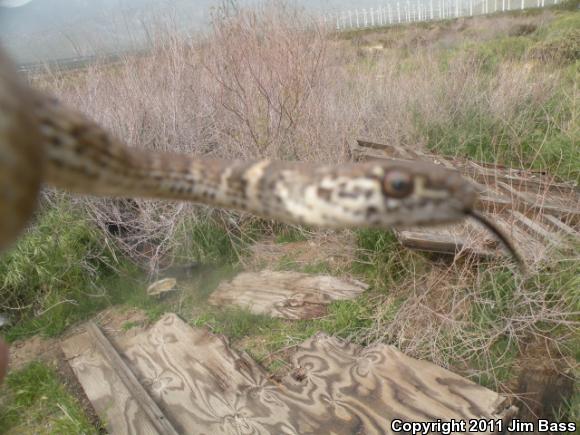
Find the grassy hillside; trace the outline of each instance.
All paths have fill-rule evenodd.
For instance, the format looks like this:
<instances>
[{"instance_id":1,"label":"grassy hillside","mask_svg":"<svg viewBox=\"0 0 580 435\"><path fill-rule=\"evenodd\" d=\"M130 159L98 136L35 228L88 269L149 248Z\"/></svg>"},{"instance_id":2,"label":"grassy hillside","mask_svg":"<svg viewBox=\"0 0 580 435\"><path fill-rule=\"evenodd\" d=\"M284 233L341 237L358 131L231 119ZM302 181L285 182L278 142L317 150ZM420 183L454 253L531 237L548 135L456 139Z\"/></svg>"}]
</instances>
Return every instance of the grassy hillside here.
<instances>
[{"instance_id":1,"label":"grassy hillside","mask_svg":"<svg viewBox=\"0 0 580 435\"><path fill-rule=\"evenodd\" d=\"M77 199L48 193L34 224L13 250L0 258L0 293L14 324L1 332L10 341L38 334L57 337L69 326L111 305L143 308L152 321L165 311L177 312L194 326L205 326L225 335L274 372L284 369L283 350L322 330L364 344L380 341L392 343L410 355L443 365L492 388L512 391L524 359L531 357L577 374L580 348L577 314L580 310L580 250L553 251L552 259L525 280L497 261L479 265L466 261L451 262L403 249L391 233L381 231L323 232L285 226L234 213L216 212L195 206L151 201ZM565 180L580 181L578 86L580 59L580 13L575 2L557 8L337 34L318 29L302 33L294 24L305 18L291 10L267 8L216 20L211 33L191 46L171 35L164 35L151 55L128 58L118 64L92 66L78 72L50 73L32 79L35 85L47 89L96 119L134 146L240 158L265 157L294 160L343 161L349 158L349 144L358 137L527 168L541 168ZM251 264L255 269L266 264L277 269L356 276L372 286L359 300L334 303L327 318L293 323L209 306L206 299L220 280ZM0 391L0 430L31 433L42 415L54 421L54 433L61 433L66 414L79 431L90 425L50 367L37 364L11 375ZM184 282L182 295L159 303L146 298L144 288L159 267L196 262L214 266ZM354 254L349 262L337 264L322 256L303 259L297 247L318 240L353 240ZM277 258L256 259L251 247L264 240L291 247ZM65 407L42 406L30 387L39 381L50 391L44 394ZM558 410L560 418L577 418L578 395ZM22 429L14 415L17 408L33 426Z\"/></svg>"}]
</instances>

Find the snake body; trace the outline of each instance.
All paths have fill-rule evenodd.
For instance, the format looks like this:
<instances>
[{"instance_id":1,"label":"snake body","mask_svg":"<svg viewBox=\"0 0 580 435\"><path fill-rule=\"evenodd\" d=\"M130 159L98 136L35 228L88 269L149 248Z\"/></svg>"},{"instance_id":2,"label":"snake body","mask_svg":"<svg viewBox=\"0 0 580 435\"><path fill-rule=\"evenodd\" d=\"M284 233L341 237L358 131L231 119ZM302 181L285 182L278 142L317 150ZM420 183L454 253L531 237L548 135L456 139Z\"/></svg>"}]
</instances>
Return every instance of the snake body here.
<instances>
[{"instance_id":1,"label":"snake body","mask_svg":"<svg viewBox=\"0 0 580 435\"><path fill-rule=\"evenodd\" d=\"M33 211L39 188L44 183L73 192L92 195L155 198L192 201L222 208L235 209L286 222L331 228L362 227L388 228L409 225L431 225L458 221L470 214L482 220L473 210L478 195L475 187L456 172L432 164L415 162L373 162L326 165L260 160L250 162L199 158L185 155L147 151L129 147L82 114L63 105L55 99L33 90L19 80L7 59L0 54L0 248L6 247L22 229ZM484 221L493 230L513 251L507 239L491 223Z\"/></svg>"}]
</instances>

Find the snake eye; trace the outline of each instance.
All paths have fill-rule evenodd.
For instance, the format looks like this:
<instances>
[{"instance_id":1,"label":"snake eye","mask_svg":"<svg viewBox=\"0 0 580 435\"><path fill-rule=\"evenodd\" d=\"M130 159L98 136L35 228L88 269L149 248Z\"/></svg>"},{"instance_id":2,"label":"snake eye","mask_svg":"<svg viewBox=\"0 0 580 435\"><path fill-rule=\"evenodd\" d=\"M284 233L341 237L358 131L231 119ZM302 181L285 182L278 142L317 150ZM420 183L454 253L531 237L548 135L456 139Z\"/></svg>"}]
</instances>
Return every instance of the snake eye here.
<instances>
[{"instance_id":1,"label":"snake eye","mask_svg":"<svg viewBox=\"0 0 580 435\"><path fill-rule=\"evenodd\" d=\"M383 185L384 192L387 196L395 198L404 198L412 193L414 188L412 176L404 171L395 170L387 173L384 178Z\"/></svg>"}]
</instances>

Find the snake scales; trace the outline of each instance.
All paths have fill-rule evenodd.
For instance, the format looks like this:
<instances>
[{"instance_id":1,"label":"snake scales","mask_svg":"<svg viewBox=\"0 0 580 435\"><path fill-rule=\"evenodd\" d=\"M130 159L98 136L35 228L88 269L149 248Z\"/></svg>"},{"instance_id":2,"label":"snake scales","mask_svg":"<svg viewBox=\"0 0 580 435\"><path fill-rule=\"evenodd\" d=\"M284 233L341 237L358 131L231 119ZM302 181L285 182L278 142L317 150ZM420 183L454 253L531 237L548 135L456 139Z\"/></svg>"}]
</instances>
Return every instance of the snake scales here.
<instances>
[{"instance_id":1,"label":"snake scales","mask_svg":"<svg viewBox=\"0 0 580 435\"><path fill-rule=\"evenodd\" d=\"M435 165L425 163L385 162L317 166L303 163L277 162L265 160L250 162L196 158L191 156L138 150L126 146L102 128L79 113L64 106L54 99L33 90L19 80L7 58L0 53L0 250L13 241L25 225L34 209L38 193L42 183L82 194L128 197L132 196L193 201L218 207L235 209L282 221L330 228L357 227L387 228L409 225L429 225L453 222L472 216L481 222L500 239L516 259L521 260L509 240L496 226L473 209L478 195L473 185L456 173Z\"/></svg>"}]
</instances>

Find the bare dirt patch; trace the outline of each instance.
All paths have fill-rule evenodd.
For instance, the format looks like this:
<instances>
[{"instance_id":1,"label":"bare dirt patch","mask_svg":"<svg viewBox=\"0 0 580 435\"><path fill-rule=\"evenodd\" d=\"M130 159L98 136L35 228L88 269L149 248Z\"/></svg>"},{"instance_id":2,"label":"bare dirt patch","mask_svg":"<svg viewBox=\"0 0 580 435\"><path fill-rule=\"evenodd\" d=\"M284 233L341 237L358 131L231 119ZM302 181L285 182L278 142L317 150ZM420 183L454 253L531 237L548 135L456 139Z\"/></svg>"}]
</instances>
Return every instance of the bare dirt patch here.
<instances>
[{"instance_id":1,"label":"bare dirt patch","mask_svg":"<svg viewBox=\"0 0 580 435\"><path fill-rule=\"evenodd\" d=\"M570 401L576 390L577 378L573 372L577 372L578 364L568 358L562 357L550 342L537 339L527 345L516 362L514 367L516 374L513 379L505 388L507 392L514 395L514 403L520 409L517 418L523 421L534 421L540 418L551 420L561 420L571 416L560 415L561 411Z\"/></svg>"},{"instance_id":2,"label":"bare dirt patch","mask_svg":"<svg viewBox=\"0 0 580 435\"><path fill-rule=\"evenodd\" d=\"M9 371L19 370L29 363L37 360L41 360L47 363L51 363L59 360L60 348L60 341L77 332L83 325L75 325L62 335L59 339L43 337L39 335L23 340L16 341L10 345L10 360ZM137 330L147 323L147 316L143 311L135 308L127 309L123 307L114 307L103 311L96 316L95 320L100 323L106 332L114 335L123 332L128 332L134 329Z\"/></svg>"},{"instance_id":3,"label":"bare dirt patch","mask_svg":"<svg viewBox=\"0 0 580 435\"><path fill-rule=\"evenodd\" d=\"M55 359L58 352L58 339L46 338L39 336L35 336L28 339L15 342L10 345L10 356L9 371L19 370L31 362L37 360L50 361Z\"/></svg>"},{"instance_id":4,"label":"bare dirt patch","mask_svg":"<svg viewBox=\"0 0 580 435\"><path fill-rule=\"evenodd\" d=\"M345 270L350 266L356 255L356 241L353 232L345 231L341 232L317 233L307 240L287 243L277 243L272 240L266 240L255 243L251 248L251 257L243 262L246 270L257 271L264 269L275 269L285 259L290 259L299 267L325 262L334 270Z\"/></svg>"}]
</instances>

